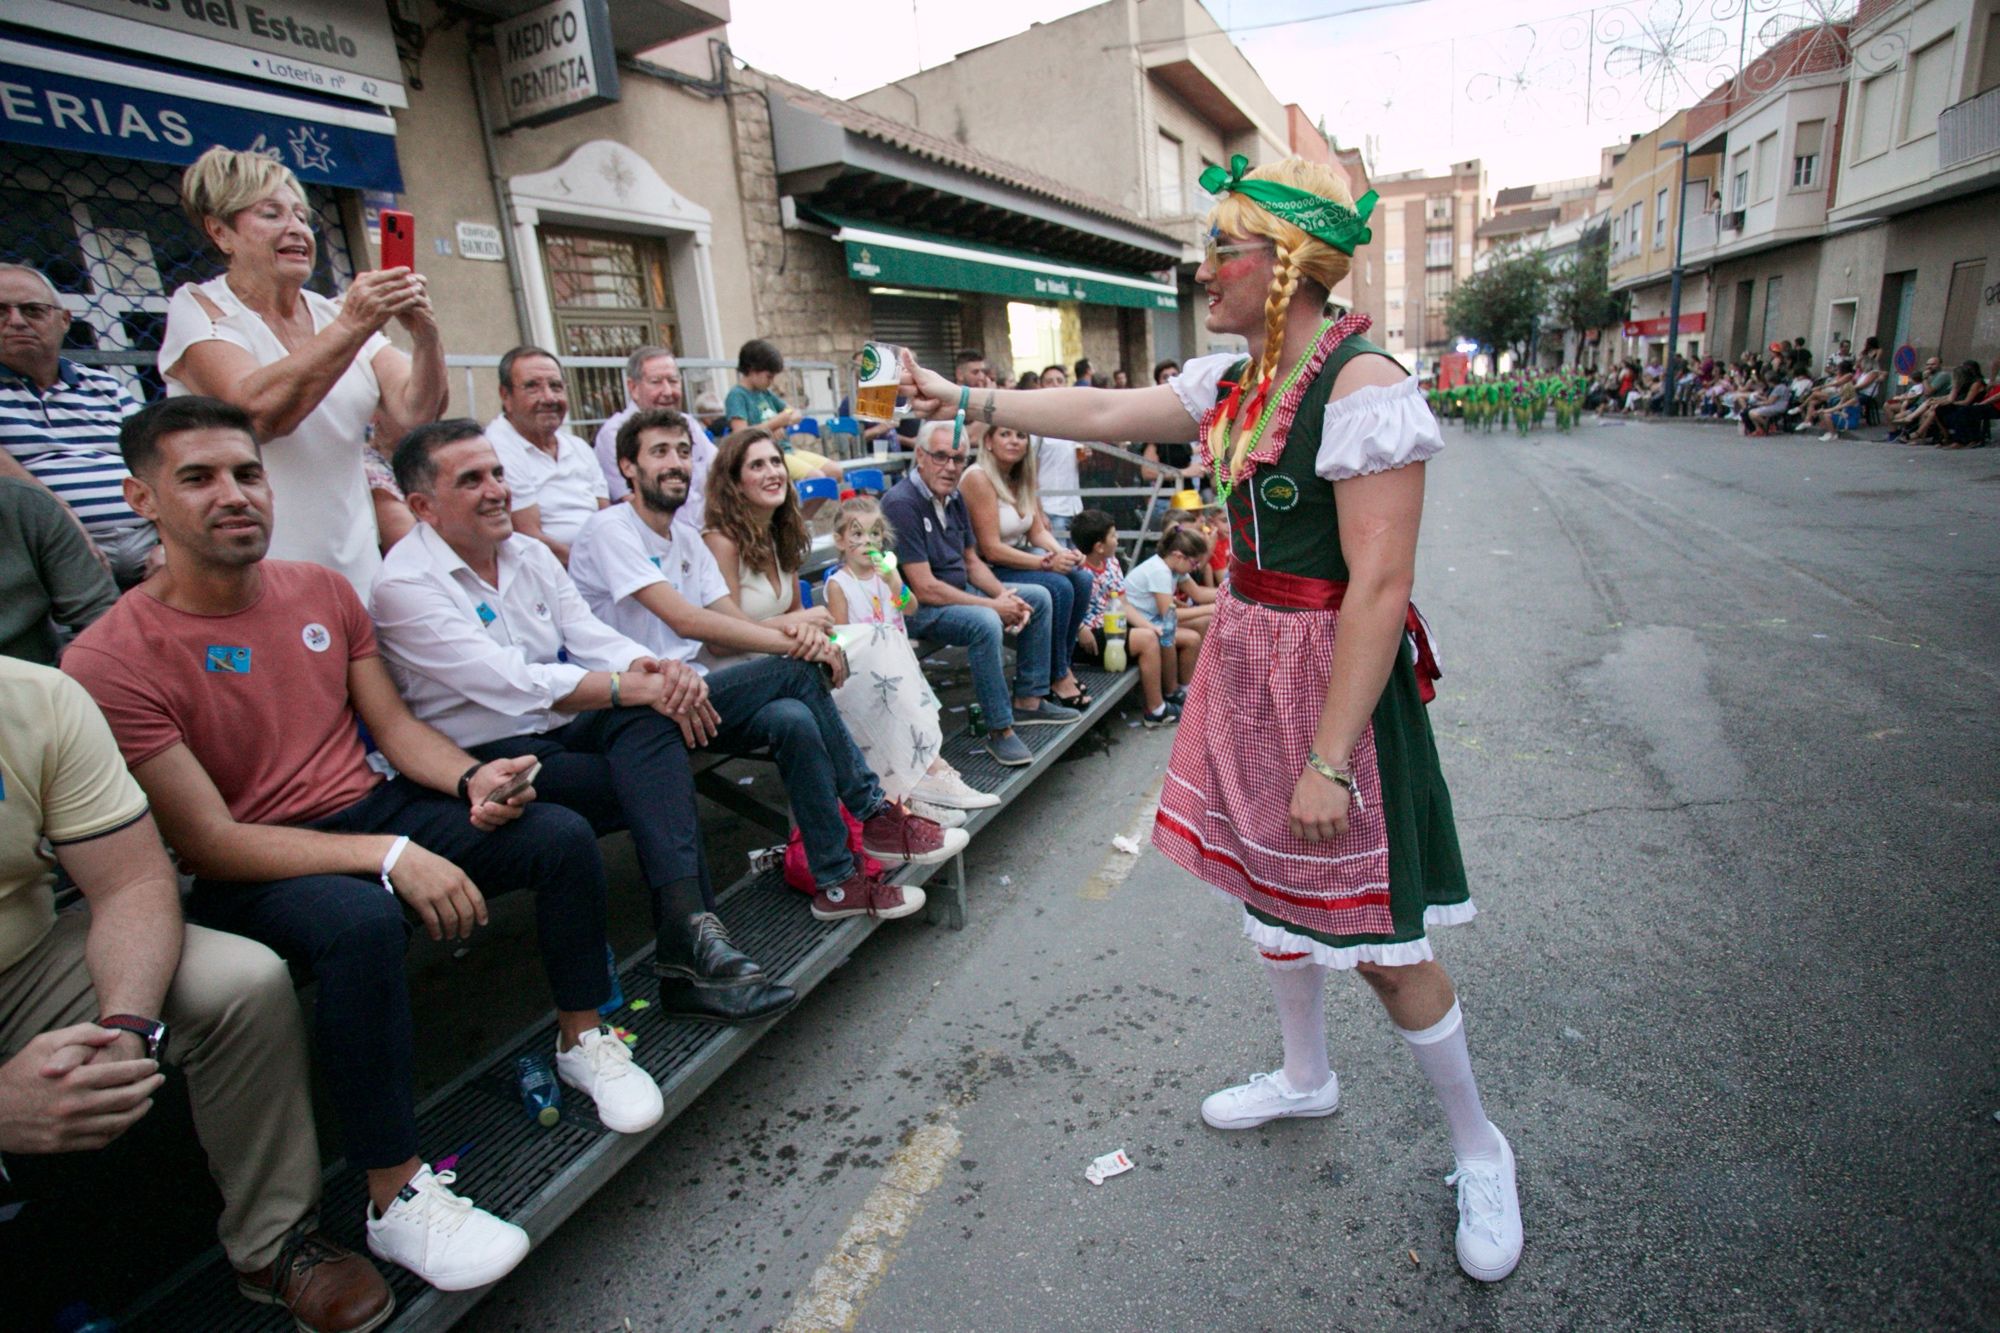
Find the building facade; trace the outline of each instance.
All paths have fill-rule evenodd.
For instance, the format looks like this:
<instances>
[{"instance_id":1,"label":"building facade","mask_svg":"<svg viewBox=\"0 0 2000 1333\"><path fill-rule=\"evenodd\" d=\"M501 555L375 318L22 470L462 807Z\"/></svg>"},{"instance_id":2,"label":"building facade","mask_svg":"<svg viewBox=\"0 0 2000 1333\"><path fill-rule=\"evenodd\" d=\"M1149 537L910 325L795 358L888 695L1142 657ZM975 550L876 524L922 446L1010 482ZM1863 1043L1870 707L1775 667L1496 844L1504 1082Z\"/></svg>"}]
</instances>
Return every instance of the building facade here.
<instances>
[{"instance_id":1,"label":"building facade","mask_svg":"<svg viewBox=\"0 0 2000 1333\"><path fill-rule=\"evenodd\" d=\"M1371 226L1382 263L1383 315L1376 325L1382 346L1418 373L1429 373L1456 341L1446 319L1446 307L1454 286L1473 271L1477 230L1486 219L1487 181L1482 162L1473 159L1454 164L1447 173L1435 177L1412 171L1376 178L1372 183L1380 198Z\"/></svg>"},{"instance_id":2,"label":"building facade","mask_svg":"<svg viewBox=\"0 0 2000 1333\"><path fill-rule=\"evenodd\" d=\"M947 62L851 99L857 106L982 153L1033 162L1038 172L1103 200L1180 240L1177 308L1152 315L1149 355L1129 357L1123 366L1141 383L1155 358L1185 359L1241 340L1212 338L1203 327L1192 276L1200 258L1199 224L1214 201L1198 187L1201 171L1241 152L1254 166L1300 150L1326 162L1329 148L1304 114L1280 102L1198 0L1110 0L959 55Z\"/></svg>"},{"instance_id":3,"label":"building facade","mask_svg":"<svg viewBox=\"0 0 2000 1333\"><path fill-rule=\"evenodd\" d=\"M1609 210L1609 282L1613 291L1630 293L1631 309L1623 327L1607 331L1599 349L1601 359L1613 362L1634 359L1645 365L1663 364L1667 351L1677 221L1685 228L1681 235L1683 275L1678 353L1697 358L1714 345L1709 329L1710 287L1705 267L1695 259L1712 248L1715 220L1709 207L1722 161L1720 153L1689 146L1685 197L1681 189L1681 149L1661 146L1687 137L1688 112L1679 112L1652 132L1634 137L1619 154L1613 168Z\"/></svg>"}]
</instances>

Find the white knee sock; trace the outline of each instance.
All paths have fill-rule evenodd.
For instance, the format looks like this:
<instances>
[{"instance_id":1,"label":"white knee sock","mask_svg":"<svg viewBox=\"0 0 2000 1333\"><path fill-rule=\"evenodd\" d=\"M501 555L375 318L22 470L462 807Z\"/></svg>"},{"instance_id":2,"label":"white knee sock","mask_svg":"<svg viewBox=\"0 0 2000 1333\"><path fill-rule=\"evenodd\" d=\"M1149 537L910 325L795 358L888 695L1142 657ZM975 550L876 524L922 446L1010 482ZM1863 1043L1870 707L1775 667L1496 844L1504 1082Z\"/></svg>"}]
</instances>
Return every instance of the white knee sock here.
<instances>
[{"instance_id":1,"label":"white knee sock","mask_svg":"<svg viewBox=\"0 0 2000 1333\"><path fill-rule=\"evenodd\" d=\"M1447 1119L1454 1153L1461 1162L1477 1158L1498 1158L1501 1138L1485 1115L1470 1064L1461 1008L1456 1001L1441 1021L1422 1031L1397 1030L1410 1047L1418 1065L1439 1097Z\"/></svg>"},{"instance_id":2,"label":"white knee sock","mask_svg":"<svg viewBox=\"0 0 2000 1333\"><path fill-rule=\"evenodd\" d=\"M1307 1093L1323 1088L1331 1076L1327 1053L1324 1011L1325 966L1312 965L1284 968L1267 966L1279 1016L1285 1059L1283 1074L1294 1092Z\"/></svg>"}]
</instances>

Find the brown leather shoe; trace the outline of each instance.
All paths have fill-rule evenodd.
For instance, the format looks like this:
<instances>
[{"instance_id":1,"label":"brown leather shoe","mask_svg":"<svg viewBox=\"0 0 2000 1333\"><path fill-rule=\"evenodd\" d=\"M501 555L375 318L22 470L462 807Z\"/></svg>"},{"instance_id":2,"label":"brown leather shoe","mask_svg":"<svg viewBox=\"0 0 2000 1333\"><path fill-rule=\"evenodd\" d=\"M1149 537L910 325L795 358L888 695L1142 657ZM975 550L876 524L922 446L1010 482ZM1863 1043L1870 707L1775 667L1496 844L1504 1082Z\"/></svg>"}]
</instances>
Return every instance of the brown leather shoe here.
<instances>
[{"instance_id":1,"label":"brown leather shoe","mask_svg":"<svg viewBox=\"0 0 2000 1333\"><path fill-rule=\"evenodd\" d=\"M395 1298L386 1281L368 1260L333 1243L320 1232L295 1232L287 1239L275 1262L260 1269L237 1272L239 1291L253 1301L286 1307L301 1333L368 1333L386 1323L395 1310Z\"/></svg>"}]
</instances>

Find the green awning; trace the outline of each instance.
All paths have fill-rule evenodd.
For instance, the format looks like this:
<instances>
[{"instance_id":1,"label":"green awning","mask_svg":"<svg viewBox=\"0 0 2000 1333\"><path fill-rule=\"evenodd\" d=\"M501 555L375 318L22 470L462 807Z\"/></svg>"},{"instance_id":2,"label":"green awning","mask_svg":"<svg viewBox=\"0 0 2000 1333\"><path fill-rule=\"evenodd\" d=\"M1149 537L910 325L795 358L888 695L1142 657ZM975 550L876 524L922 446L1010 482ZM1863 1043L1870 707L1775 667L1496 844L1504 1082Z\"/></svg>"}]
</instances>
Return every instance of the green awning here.
<instances>
[{"instance_id":1,"label":"green awning","mask_svg":"<svg viewBox=\"0 0 2000 1333\"><path fill-rule=\"evenodd\" d=\"M1176 286L1139 276L1073 266L1055 260L825 215L837 228L833 237L844 245L849 277L874 285L978 292L1033 300L1078 302L1150 309L1177 309Z\"/></svg>"}]
</instances>

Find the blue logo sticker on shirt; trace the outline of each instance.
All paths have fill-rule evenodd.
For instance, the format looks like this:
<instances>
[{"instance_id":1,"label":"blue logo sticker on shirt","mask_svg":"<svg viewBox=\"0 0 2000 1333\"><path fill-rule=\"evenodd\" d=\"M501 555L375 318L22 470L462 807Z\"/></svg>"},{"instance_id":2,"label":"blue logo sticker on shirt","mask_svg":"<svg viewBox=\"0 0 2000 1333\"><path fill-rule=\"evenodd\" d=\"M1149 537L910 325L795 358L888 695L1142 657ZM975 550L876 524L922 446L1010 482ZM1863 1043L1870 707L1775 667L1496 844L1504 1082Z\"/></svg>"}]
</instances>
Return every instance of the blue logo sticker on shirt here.
<instances>
[{"instance_id":1,"label":"blue logo sticker on shirt","mask_svg":"<svg viewBox=\"0 0 2000 1333\"><path fill-rule=\"evenodd\" d=\"M570 656L565 648L559 646L557 654L557 661L562 664L568 664L570 660Z\"/></svg>"},{"instance_id":2,"label":"blue logo sticker on shirt","mask_svg":"<svg viewBox=\"0 0 2000 1333\"><path fill-rule=\"evenodd\" d=\"M204 671L234 674L249 674L251 661L251 650L247 647L223 645L208 645L205 652Z\"/></svg>"},{"instance_id":3,"label":"blue logo sticker on shirt","mask_svg":"<svg viewBox=\"0 0 2000 1333\"><path fill-rule=\"evenodd\" d=\"M662 569L662 557L658 555L654 555L649 557L651 564L657 569Z\"/></svg>"},{"instance_id":4,"label":"blue logo sticker on shirt","mask_svg":"<svg viewBox=\"0 0 2000 1333\"><path fill-rule=\"evenodd\" d=\"M474 609L483 626L490 626L497 617L493 609L486 603L482 601Z\"/></svg>"}]
</instances>

